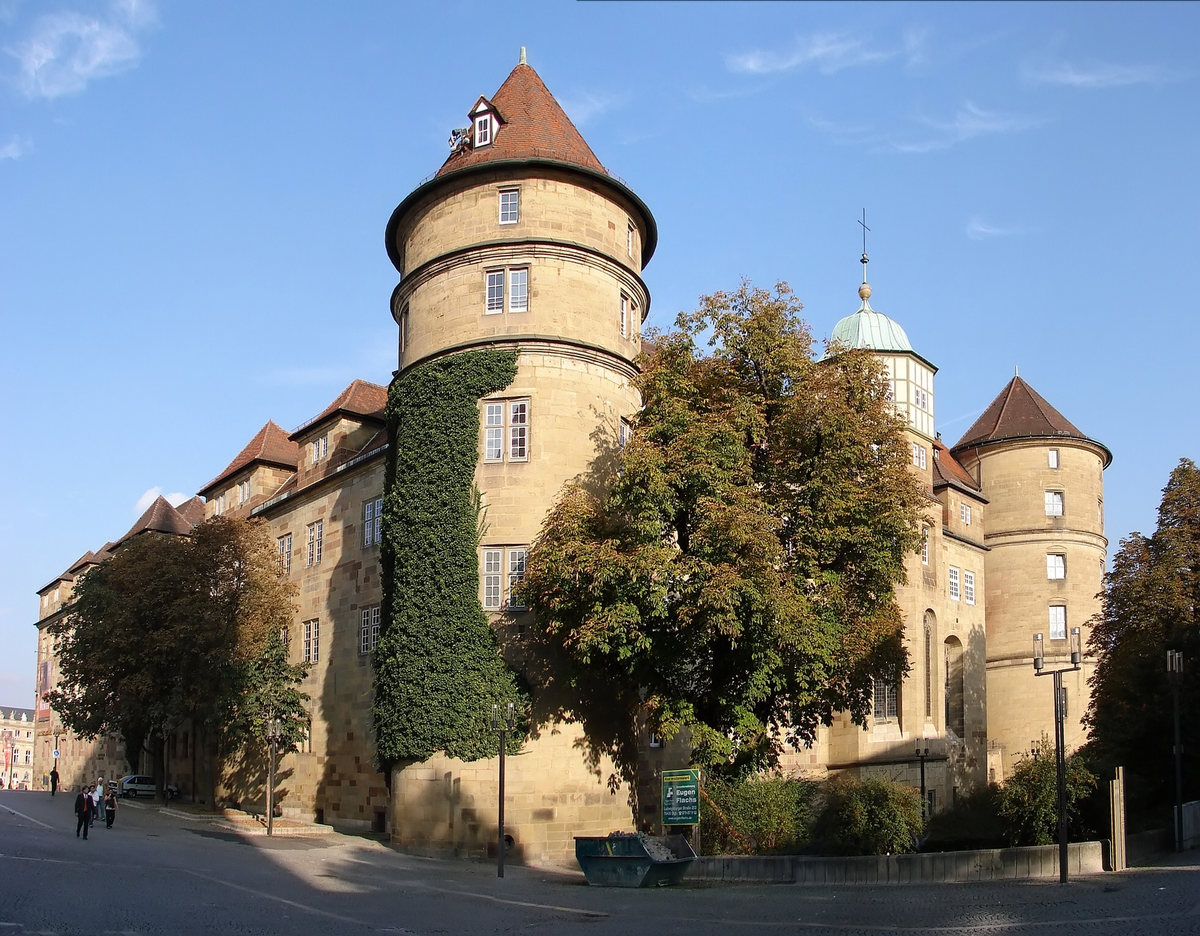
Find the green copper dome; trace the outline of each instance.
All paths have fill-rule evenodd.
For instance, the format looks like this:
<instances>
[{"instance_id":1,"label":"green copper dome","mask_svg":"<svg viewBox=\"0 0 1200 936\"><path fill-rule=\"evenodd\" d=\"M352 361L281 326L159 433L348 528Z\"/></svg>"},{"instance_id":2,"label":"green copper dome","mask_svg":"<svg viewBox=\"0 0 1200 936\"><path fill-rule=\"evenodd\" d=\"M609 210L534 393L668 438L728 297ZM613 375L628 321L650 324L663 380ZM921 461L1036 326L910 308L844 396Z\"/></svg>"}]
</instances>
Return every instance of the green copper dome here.
<instances>
[{"instance_id":1,"label":"green copper dome","mask_svg":"<svg viewBox=\"0 0 1200 936\"><path fill-rule=\"evenodd\" d=\"M834 328L830 341L849 348L858 348L881 352L906 352L915 353L903 328L887 316L872 309L869 303L870 287L865 282L860 290L861 306L855 313L840 320Z\"/></svg>"}]
</instances>

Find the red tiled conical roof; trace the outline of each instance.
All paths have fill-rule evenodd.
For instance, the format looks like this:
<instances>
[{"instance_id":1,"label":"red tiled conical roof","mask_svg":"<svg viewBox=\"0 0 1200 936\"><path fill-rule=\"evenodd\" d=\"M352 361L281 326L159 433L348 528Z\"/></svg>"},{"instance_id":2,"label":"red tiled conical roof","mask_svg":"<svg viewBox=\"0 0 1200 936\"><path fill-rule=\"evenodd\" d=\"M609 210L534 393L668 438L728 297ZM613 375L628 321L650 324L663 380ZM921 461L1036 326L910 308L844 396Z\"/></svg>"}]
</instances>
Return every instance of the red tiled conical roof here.
<instances>
[{"instance_id":1,"label":"red tiled conical roof","mask_svg":"<svg viewBox=\"0 0 1200 936\"><path fill-rule=\"evenodd\" d=\"M953 452L980 445L1009 440L1033 438L1075 438L1099 445L1106 453L1105 466L1112 460L1107 448L1086 436L1020 377L1015 376L953 447Z\"/></svg>"},{"instance_id":2,"label":"red tiled conical roof","mask_svg":"<svg viewBox=\"0 0 1200 936\"><path fill-rule=\"evenodd\" d=\"M458 169L498 160L540 158L571 163L599 172L607 172L534 69L526 64L518 64L490 100L501 120L492 143L475 148L468 144L448 158L437 173L442 175Z\"/></svg>"},{"instance_id":3,"label":"red tiled conical roof","mask_svg":"<svg viewBox=\"0 0 1200 936\"><path fill-rule=\"evenodd\" d=\"M204 494L212 489L232 475L253 463L258 462L296 470L299 458L299 449L296 443L290 440L287 433L273 421L269 421L221 473L201 489L199 493Z\"/></svg>"}]
</instances>

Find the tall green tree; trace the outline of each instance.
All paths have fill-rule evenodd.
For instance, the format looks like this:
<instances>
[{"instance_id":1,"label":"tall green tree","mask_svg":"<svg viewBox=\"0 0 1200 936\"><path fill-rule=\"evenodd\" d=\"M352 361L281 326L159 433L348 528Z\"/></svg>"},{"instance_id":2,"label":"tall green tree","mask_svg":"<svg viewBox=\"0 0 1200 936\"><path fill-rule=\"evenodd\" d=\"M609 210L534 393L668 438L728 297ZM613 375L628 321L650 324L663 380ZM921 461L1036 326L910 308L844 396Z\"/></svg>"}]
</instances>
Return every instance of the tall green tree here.
<instances>
[{"instance_id":1,"label":"tall green tree","mask_svg":"<svg viewBox=\"0 0 1200 936\"><path fill-rule=\"evenodd\" d=\"M1200 710L1200 470L1193 461L1184 458L1172 472L1161 499L1156 531L1150 538L1136 532L1122 540L1105 583L1102 614L1093 624L1087 651L1098 661L1091 680L1092 698L1086 717L1094 761L1106 770L1124 764L1132 806L1150 808L1174 801L1173 699L1166 673L1166 650L1182 651L1186 669L1181 693L1184 763L1185 799L1200 795L1200 726L1190 714Z\"/></svg>"},{"instance_id":2,"label":"tall green tree","mask_svg":"<svg viewBox=\"0 0 1200 936\"><path fill-rule=\"evenodd\" d=\"M1026 757L1019 761L999 792L998 811L1004 825L1005 836L1010 846L1034 846L1051 844L1058 841L1058 804L1057 765L1053 745L1044 733L1040 745L1043 756ZM1066 798L1069 838L1078 841L1090 833L1084 828L1080 806L1097 786L1096 779L1088 768L1084 755L1076 754L1066 759Z\"/></svg>"},{"instance_id":3,"label":"tall green tree","mask_svg":"<svg viewBox=\"0 0 1200 936\"><path fill-rule=\"evenodd\" d=\"M644 403L631 441L591 475L567 486L532 547L522 591L540 621L533 655L546 663L533 678L560 693L562 711L584 720L594 762L607 753L627 780L635 775L639 723L670 737L686 730L695 762L735 772L774 764L784 741L804 745L841 710L862 724L870 710L873 678L900 679L907 667L894 588L904 580L904 557L917 547L921 492L909 469L902 423L891 408L882 365L868 353L843 349L818 363L800 305L785 283L768 292L744 282L736 291L703 297L697 311L680 314L669 333L648 335L654 351L644 358L637 383Z\"/></svg>"}]
</instances>

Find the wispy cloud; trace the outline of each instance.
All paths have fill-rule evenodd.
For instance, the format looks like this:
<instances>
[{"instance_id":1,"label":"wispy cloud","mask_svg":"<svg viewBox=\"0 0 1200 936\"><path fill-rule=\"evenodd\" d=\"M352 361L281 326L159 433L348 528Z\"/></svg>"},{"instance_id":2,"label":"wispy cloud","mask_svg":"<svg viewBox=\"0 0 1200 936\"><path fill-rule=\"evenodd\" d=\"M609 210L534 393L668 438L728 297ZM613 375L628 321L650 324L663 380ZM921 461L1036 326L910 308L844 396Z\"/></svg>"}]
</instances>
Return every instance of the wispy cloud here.
<instances>
[{"instance_id":1,"label":"wispy cloud","mask_svg":"<svg viewBox=\"0 0 1200 936\"><path fill-rule=\"evenodd\" d=\"M0 161L8 159L14 160L18 159L28 151L29 147L29 142L14 135L8 143L0 147Z\"/></svg>"},{"instance_id":2,"label":"wispy cloud","mask_svg":"<svg viewBox=\"0 0 1200 936\"><path fill-rule=\"evenodd\" d=\"M86 15L72 11L48 14L36 20L28 37L4 48L18 63L17 85L27 97L51 99L81 92L93 81L136 67L141 55L136 35L156 23L155 8L149 0L119 0L111 4L105 15Z\"/></svg>"},{"instance_id":3,"label":"wispy cloud","mask_svg":"<svg viewBox=\"0 0 1200 936\"><path fill-rule=\"evenodd\" d=\"M162 493L163 489L156 485L143 493L134 506L134 515L140 515L146 511ZM187 495L179 492L175 492L165 495L165 499L173 506L177 506L189 499Z\"/></svg>"},{"instance_id":4,"label":"wispy cloud","mask_svg":"<svg viewBox=\"0 0 1200 936\"><path fill-rule=\"evenodd\" d=\"M935 133L922 140L900 142L892 140L891 146L898 151L910 153L924 153L946 149L957 144L980 136L1003 134L1027 130L1042 123L1040 119L1018 114L1009 114L985 110L968 101L955 114L949 121L921 120Z\"/></svg>"},{"instance_id":5,"label":"wispy cloud","mask_svg":"<svg viewBox=\"0 0 1200 936\"><path fill-rule=\"evenodd\" d=\"M977 240L984 240L992 237L1017 235L1023 233L1023 229L1016 227L1003 227L992 224L977 216L973 216L967 224L965 232L970 239Z\"/></svg>"},{"instance_id":6,"label":"wispy cloud","mask_svg":"<svg viewBox=\"0 0 1200 936\"><path fill-rule=\"evenodd\" d=\"M783 51L757 49L745 52L728 54L726 58L727 67L733 72L764 75L784 72L806 67L814 67L828 75L847 68L879 64L901 56L914 64L922 60L926 35L923 31L911 30L905 32L899 44L888 47L874 46L867 41L847 32L827 32L799 37L791 47Z\"/></svg>"},{"instance_id":7,"label":"wispy cloud","mask_svg":"<svg viewBox=\"0 0 1200 936\"><path fill-rule=\"evenodd\" d=\"M1108 63L1096 63L1089 66L1078 66L1067 62L1039 66L1026 65L1022 72L1026 79L1039 83L1059 85L1087 89L1096 89L1118 87L1140 84L1158 84L1172 80L1177 76L1170 70L1160 65L1123 65Z\"/></svg>"},{"instance_id":8,"label":"wispy cloud","mask_svg":"<svg viewBox=\"0 0 1200 936\"><path fill-rule=\"evenodd\" d=\"M623 101L622 97L604 92L577 91L573 94L567 95L560 99L561 105L574 124L578 127L582 127L592 119L618 107Z\"/></svg>"}]
</instances>

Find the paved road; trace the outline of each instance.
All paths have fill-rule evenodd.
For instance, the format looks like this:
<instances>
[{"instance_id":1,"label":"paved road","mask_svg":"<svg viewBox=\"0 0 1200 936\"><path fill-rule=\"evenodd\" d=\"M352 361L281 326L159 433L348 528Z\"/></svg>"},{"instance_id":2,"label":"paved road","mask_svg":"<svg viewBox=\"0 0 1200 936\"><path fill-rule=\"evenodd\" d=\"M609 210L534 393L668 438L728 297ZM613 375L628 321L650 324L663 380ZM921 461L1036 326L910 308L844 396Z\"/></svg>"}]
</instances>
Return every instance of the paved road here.
<instances>
[{"instance_id":1,"label":"paved road","mask_svg":"<svg viewBox=\"0 0 1200 936\"><path fill-rule=\"evenodd\" d=\"M369 839L338 835L313 839L247 838L162 814L149 805L123 807L112 830L96 827L87 843L74 837L73 796L0 791L0 936L32 934L339 934L377 933L450 934L535 933L656 936L745 933L846 934L1107 934L1200 935L1200 866L1180 866L1088 877L1063 887L1055 883L967 884L890 887L707 886L643 890L593 889L573 877L511 866L499 881L491 864L411 859Z\"/></svg>"}]
</instances>

